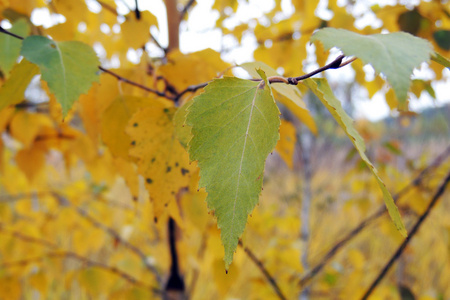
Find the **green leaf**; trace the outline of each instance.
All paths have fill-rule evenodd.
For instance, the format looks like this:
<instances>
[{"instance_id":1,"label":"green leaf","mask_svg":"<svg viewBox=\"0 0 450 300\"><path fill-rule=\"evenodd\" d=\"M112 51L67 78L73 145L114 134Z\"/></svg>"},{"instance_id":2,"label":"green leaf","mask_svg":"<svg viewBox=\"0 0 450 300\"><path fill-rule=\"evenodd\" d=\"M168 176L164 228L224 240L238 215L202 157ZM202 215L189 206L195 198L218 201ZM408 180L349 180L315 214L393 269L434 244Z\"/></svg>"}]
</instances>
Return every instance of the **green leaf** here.
<instances>
[{"instance_id":1,"label":"green leaf","mask_svg":"<svg viewBox=\"0 0 450 300\"><path fill-rule=\"evenodd\" d=\"M293 112L314 134L317 134L317 128L313 118L310 113L305 104L302 98L300 91L296 86L279 83L270 85L272 88L287 99L287 101L284 99L276 99L280 102ZM247 71L253 78L258 78L258 74L256 70L261 69L265 72L267 76L280 76L274 69L262 62L252 62L239 65L239 66Z\"/></svg>"},{"instance_id":2,"label":"green leaf","mask_svg":"<svg viewBox=\"0 0 450 300\"><path fill-rule=\"evenodd\" d=\"M16 38L6 34L1 33L0 36L0 68L3 73L7 77L17 60L20 54L20 49L22 44L22 40ZM15 22L10 30L13 33L23 37L28 35L30 31L30 27L28 23L25 19L20 19Z\"/></svg>"},{"instance_id":3,"label":"green leaf","mask_svg":"<svg viewBox=\"0 0 450 300\"><path fill-rule=\"evenodd\" d=\"M384 183L379 176L376 168L374 167L365 154L365 142L353 126L353 121L344 111L339 100L334 95L326 79L308 79L303 82L320 100L330 112L339 125L343 128L347 135L354 145L359 154L371 171L375 177L381 190L382 190L384 200L390 216L396 227L405 238L407 233L398 210L391 195L387 189Z\"/></svg>"},{"instance_id":4,"label":"green leaf","mask_svg":"<svg viewBox=\"0 0 450 300\"><path fill-rule=\"evenodd\" d=\"M432 60L440 64L445 67L450 68L450 60L447 58L443 56L437 52L434 52L432 56L431 55L431 60Z\"/></svg>"},{"instance_id":5,"label":"green leaf","mask_svg":"<svg viewBox=\"0 0 450 300\"><path fill-rule=\"evenodd\" d=\"M99 62L97 57L92 48L85 44L77 41L56 42L41 36L32 36L24 39L21 53L27 60L38 65L41 71L42 77L48 84L51 92L55 94L57 100L61 103L64 117L74 102L78 99L81 94L88 92L93 82L98 81L99 76L97 74Z\"/></svg>"},{"instance_id":6,"label":"green leaf","mask_svg":"<svg viewBox=\"0 0 450 300\"><path fill-rule=\"evenodd\" d=\"M189 144L190 160L197 160L200 168L200 188L205 187L208 194L207 199L208 207L214 211L218 221L218 226L221 230L221 237L225 250L225 263L227 270L232 261L233 254L237 247L239 238L244 230L248 215L257 204L262 187L264 167L267 156L274 148L279 138L278 130L280 125L279 111L274 101L270 86L263 72L259 71L263 81L252 81L229 77L214 80L205 88L205 92L195 98L193 104L189 107L186 123L191 126L193 136Z\"/></svg>"},{"instance_id":7,"label":"green leaf","mask_svg":"<svg viewBox=\"0 0 450 300\"><path fill-rule=\"evenodd\" d=\"M364 63L372 65L377 73L383 73L394 90L397 97L401 104L407 101L407 93L411 83L410 77L415 67L419 67L422 62L428 62L432 51L432 45L427 41L404 32L399 32L387 34L362 35L342 29L324 28L315 33L312 37L311 41L321 41L327 50L333 47L341 49L344 54L348 56L355 56L361 59Z\"/></svg>"},{"instance_id":8,"label":"green leaf","mask_svg":"<svg viewBox=\"0 0 450 300\"><path fill-rule=\"evenodd\" d=\"M24 100L24 95L25 91L29 84L32 78L39 73L38 67L24 59L20 63L14 66L8 79L0 89L0 110L10 105L14 105L19 103Z\"/></svg>"}]
</instances>

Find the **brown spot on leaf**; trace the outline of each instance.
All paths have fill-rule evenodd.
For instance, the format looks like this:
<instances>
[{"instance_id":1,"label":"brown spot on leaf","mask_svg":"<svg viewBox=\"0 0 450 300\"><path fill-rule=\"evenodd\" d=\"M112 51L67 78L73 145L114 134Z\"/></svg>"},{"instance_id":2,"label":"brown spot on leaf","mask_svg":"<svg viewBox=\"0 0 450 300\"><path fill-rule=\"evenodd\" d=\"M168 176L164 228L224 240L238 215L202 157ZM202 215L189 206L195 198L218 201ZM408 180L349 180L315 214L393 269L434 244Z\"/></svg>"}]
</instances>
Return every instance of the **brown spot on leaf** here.
<instances>
[{"instance_id":1,"label":"brown spot on leaf","mask_svg":"<svg viewBox=\"0 0 450 300\"><path fill-rule=\"evenodd\" d=\"M133 126L133 127L137 127L138 125L138 123L134 123Z\"/></svg>"},{"instance_id":2,"label":"brown spot on leaf","mask_svg":"<svg viewBox=\"0 0 450 300\"><path fill-rule=\"evenodd\" d=\"M151 163L155 162L156 158L155 157L151 159Z\"/></svg>"},{"instance_id":3,"label":"brown spot on leaf","mask_svg":"<svg viewBox=\"0 0 450 300\"><path fill-rule=\"evenodd\" d=\"M189 174L189 170L184 168L181 168L181 172L183 176L187 174L188 172Z\"/></svg>"},{"instance_id":4,"label":"brown spot on leaf","mask_svg":"<svg viewBox=\"0 0 450 300\"><path fill-rule=\"evenodd\" d=\"M168 108L164 108L163 112L164 110L164 113L168 113L169 111L169 109Z\"/></svg>"},{"instance_id":5,"label":"brown spot on leaf","mask_svg":"<svg viewBox=\"0 0 450 300\"><path fill-rule=\"evenodd\" d=\"M171 167L169 165L166 170L166 173L169 173L171 171Z\"/></svg>"},{"instance_id":6,"label":"brown spot on leaf","mask_svg":"<svg viewBox=\"0 0 450 300\"><path fill-rule=\"evenodd\" d=\"M152 179L148 178L146 178L146 182L149 184L151 184L153 182Z\"/></svg>"},{"instance_id":7,"label":"brown spot on leaf","mask_svg":"<svg viewBox=\"0 0 450 300\"><path fill-rule=\"evenodd\" d=\"M132 199L132 200L136 202L137 200L138 202L138 197L137 196L133 196Z\"/></svg>"},{"instance_id":8,"label":"brown spot on leaf","mask_svg":"<svg viewBox=\"0 0 450 300\"><path fill-rule=\"evenodd\" d=\"M154 221L156 224L158 220L157 217L154 217Z\"/></svg>"},{"instance_id":9,"label":"brown spot on leaf","mask_svg":"<svg viewBox=\"0 0 450 300\"><path fill-rule=\"evenodd\" d=\"M133 141L132 140L131 145L135 146L136 145L136 141Z\"/></svg>"}]
</instances>

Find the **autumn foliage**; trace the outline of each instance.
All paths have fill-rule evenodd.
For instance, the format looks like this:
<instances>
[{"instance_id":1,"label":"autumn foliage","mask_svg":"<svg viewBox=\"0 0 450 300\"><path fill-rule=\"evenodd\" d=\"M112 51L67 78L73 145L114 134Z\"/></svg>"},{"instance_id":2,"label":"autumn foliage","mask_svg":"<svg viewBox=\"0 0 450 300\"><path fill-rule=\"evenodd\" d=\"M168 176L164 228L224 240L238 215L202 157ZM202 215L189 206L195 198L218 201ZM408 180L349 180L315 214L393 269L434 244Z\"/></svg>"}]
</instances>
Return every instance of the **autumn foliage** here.
<instances>
[{"instance_id":1,"label":"autumn foliage","mask_svg":"<svg viewBox=\"0 0 450 300\"><path fill-rule=\"evenodd\" d=\"M191 53L180 52L180 30L202 2L165 0L168 22L168 45L161 45L162 23L140 1L88 0L0 0L0 269L0 299L275 299L309 298L314 299L444 299L450 298L450 233L448 191L450 156L448 133L441 138L440 128L448 128L448 119L425 135L426 144L413 140L426 130L413 131L417 113L411 111L411 101L419 101L421 94L436 98L435 85L449 81L450 10L447 1L421 1L415 5L358 7L358 2L328 1L326 9L332 16L325 16L317 1L277 1L259 17L241 21L236 17L247 5L258 7L253 1L214 0L211 10L218 14L215 26L224 40L233 40L231 48L218 52L210 48ZM392 128L354 120L339 97L344 89L351 102L358 101L350 91L355 88L367 98L383 97L396 119ZM253 61L236 64L234 50L247 46L249 35L254 39ZM40 10L61 21L42 27L33 15ZM351 82L327 78L330 73L346 70L353 75ZM418 68L431 74L427 80L416 75ZM361 26L369 17L377 21ZM291 2L288 10L282 2Z\"/></svg>"}]
</instances>

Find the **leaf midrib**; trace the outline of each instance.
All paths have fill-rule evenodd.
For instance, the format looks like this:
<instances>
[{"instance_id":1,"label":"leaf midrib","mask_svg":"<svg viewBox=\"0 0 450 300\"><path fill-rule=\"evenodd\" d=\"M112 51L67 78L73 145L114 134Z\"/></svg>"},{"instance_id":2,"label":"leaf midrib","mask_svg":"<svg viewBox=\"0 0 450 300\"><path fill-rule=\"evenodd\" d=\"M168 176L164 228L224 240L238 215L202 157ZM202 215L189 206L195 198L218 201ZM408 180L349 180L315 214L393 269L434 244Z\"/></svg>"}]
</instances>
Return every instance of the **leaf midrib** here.
<instances>
[{"instance_id":1,"label":"leaf midrib","mask_svg":"<svg viewBox=\"0 0 450 300\"><path fill-rule=\"evenodd\" d=\"M234 219L235 218L236 206L238 195L240 183L242 169L243 161L245 154L246 147L248 136L249 138L249 129L251 124L253 112L253 110L256 105L256 100L259 88L264 82L265 81L261 81L261 82L256 88L254 96L252 100L250 114L248 123L246 131L246 135L244 140L244 144L242 152L241 159L239 166L238 180L237 183L236 192L233 205L233 212L231 222L231 227L230 237L233 237Z\"/></svg>"}]
</instances>

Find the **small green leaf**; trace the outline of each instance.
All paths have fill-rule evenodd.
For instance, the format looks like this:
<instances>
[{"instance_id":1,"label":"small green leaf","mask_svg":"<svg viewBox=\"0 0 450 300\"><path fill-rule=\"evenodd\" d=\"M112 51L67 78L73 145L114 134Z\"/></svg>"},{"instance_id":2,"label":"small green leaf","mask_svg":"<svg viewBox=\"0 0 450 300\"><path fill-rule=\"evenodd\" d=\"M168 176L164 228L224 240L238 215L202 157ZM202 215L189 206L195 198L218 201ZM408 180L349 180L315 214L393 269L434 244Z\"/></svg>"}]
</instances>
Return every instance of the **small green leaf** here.
<instances>
[{"instance_id":1,"label":"small green leaf","mask_svg":"<svg viewBox=\"0 0 450 300\"><path fill-rule=\"evenodd\" d=\"M404 32L399 32L387 34L362 35L342 29L324 28L315 33L312 37L311 41L321 41L326 49L334 47L341 49L344 54L348 56L355 56L361 59L364 63L372 65L377 73L383 73L394 90L397 97L401 104L407 100L407 93L411 83L410 77L414 68L419 67L422 62L428 62L432 51L432 45L427 41Z\"/></svg>"},{"instance_id":2,"label":"small green leaf","mask_svg":"<svg viewBox=\"0 0 450 300\"><path fill-rule=\"evenodd\" d=\"M432 56L431 55L431 60L432 60L440 64L445 67L450 68L450 60L447 58L443 56L437 52L434 52Z\"/></svg>"},{"instance_id":3,"label":"small green leaf","mask_svg":"<svg viewBox=\"0 0 450 300\"><path fill-rule=\"evenodd\" d=\"M12 36L2 33L0 36L0 68L6 77L8 77L9 73L13 67L17 60L20 54L20 49L23 41ZM14 23L9 31L20 36L24 37L28 35L30 31L30 27L28 23L25 19L19 19Z\"/></svg>"},{"instance_id":4,"label":"small green leaf","mask_svg":"<svg viewBox=\"0 0 450 300\"><path fill-rule=\"evenodd\" d=\"M195 98L193 103L188 109L187 124L192 127L192 138L189 144L190 159L198 161L201 179L198 187L205 187L208 195L206 200L210 209L214 211L218 221L218 226L221 230L221 237L225 250L225 262L227 270L231 263L238 244L238 240L244 230L248 216L258 202L262 187L264 167L267 156L274 148L279 138L278 132L280 124L279 111L274 101L271 90L264 73L259 71L264 80L258 82L229 77L214 80L205 88L205 92Z\"/></svg>"},{"instance_id":5,"label":"small green leaf","mask_svg":"<svg viewBox=\"0 0 450 300\"><path fill-rule=\"evenodd\" d=\"M19 103L24 100L24 95L25 91L29 84L32 78L39 73L38 67L24 59L20 63L14 66L8 79L0 89L0 110L10 105L14 105Z\"/></svg>"},{"instance_id":6,"label":"small green leaf","mask_svg":"<svg viewBox=\"0 0 450 300\"><path fill-rule=\"evenodd\" d=\"M270 85L277 92L283 96L286 97L287 101L283 99L276 99L280 102L293 112L314 134L317 134L317 128L313 118L310 113L305 104L302 98L300 91L297 86L289 85L280 83ZM258 78L257 69L262 69L267 76L280 76L274 69L262 62L252 62L239 65L239 66L247 71L253 78Z\"/></svg>"},{"instance_id":7,"label":"small green leaf","mask_svg":"<svg viewBox=\"0 0 450 300\"><path fill-rule=\"evenodd\" d=\"M47 82L51 92L55 94L57 100L61 103L64 117L74 102L78 99L81 94L88 92L93 82L98 81L99 76L97 74L99 62L97 57L92 48L85 44L77 41L56 42L45 37L39 36L31 36L24 40L21 53L27 60L39 66L43 79Z\"/></svg>"},{"instance_id":8,"label":"small green leaf","mask_svg":"<svg viewBox=\"0 0 450 300\"><path fill-rule=\"evenodd\" d=\"M362 159L369 168L375 177L381 190L382 190L384 200L390 216L396 227L405 238L407 233L398 210L391 195L387 189L384 183L379 176L376 168L372 164L365 154L365 142L353 126L353 121L344 111L339 100L334 95L326 79L308 79L303 82L320 100L330 112L339 125L343 128L347 135L354 145Z\"/></svg>"}]
</instances>

